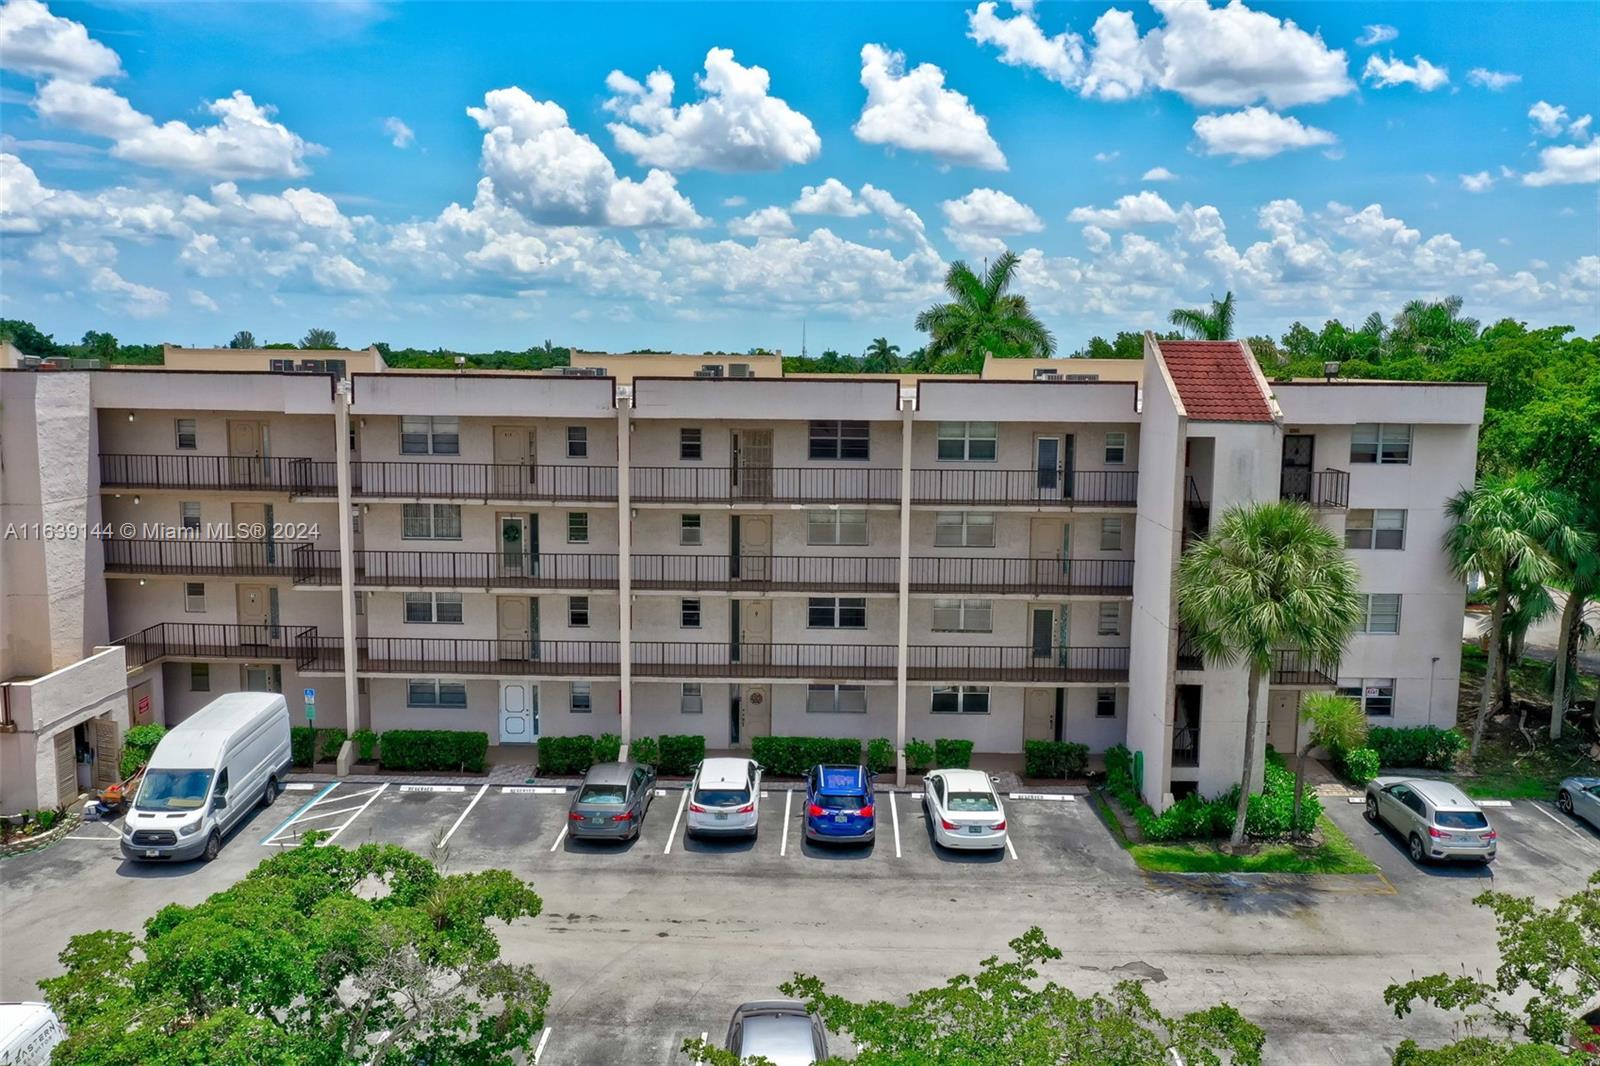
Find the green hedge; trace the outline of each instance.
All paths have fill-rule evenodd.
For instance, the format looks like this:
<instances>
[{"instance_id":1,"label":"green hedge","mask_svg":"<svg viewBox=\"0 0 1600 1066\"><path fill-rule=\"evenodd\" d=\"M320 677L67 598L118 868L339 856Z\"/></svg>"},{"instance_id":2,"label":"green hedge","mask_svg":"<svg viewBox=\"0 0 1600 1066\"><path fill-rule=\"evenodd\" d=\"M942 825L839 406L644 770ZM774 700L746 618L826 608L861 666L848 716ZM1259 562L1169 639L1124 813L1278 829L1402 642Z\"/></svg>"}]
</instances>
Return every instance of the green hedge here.
<instances>
[{"instance_id":1,"label":"green hedge","mask_svg":"<svg viewBox=\"0 0 1600 1066\"><path fill-rule=\"evenodd\" d=\"M1087 775L1089 749L1085 744L1063 741L1027 740L1024 745L1025 775L1030 778L1048 779L1081 778Z\"/></svg>"},{"instance_id":2,"label":"green hedge","mask_svg":"<svg viewBox=\"0 0 1600 1066\"><path fill-rule=\"evenodd\" d=\"M541 736L538 741L538 772L544 775L571 775L584 773L595 760L596 739L586 735L568 736Z\"/></svg>"},{"instance_id":3,"label":"green hedge","mask_svg":"<svg viewBox=\"0 0 1600 1066\"><path fill-rule=\"evenodd\" d=\"M621 739L617 734L605 733L595 740L593 753L592 764L615 762L620 759L621 745Z\"/></svg>"},{"instance_id":4,"label":"green hedge","mask_svg":"<svg viewBox=\"0 0 1600 1066\"><path fill-rule=\"evenodd\" d=\"M891 741L885 738L877 738L869 741L866 747L866 764L869 770L875 773L884 773L895 769L896 765L895 749Z\"/></svg>"},{"instance_id":5,"label":"green hedge","mask_svg":"<svg viewBox=\"0 0 1600 1066\"><path fill-rule=\"evenodd\" d=\"M630 746L630 760L647 765L654 765L659 762L660 754L660 746L656 738L646 736L635 739Z\"/></svg>"},{"instance_id":6,"label":"green hedge","mask_svg":"<svg viewBox=\"0 0 1600 1066\"><path fill-rule=\"evenodd\" d=\"M854 765L861 765L862 747L860 740L848 738L760 736L752 739L752 756L764 769L766 773L784 776L804 776L813 766L823 763Z\"/></svg>"},{"instance_id":7,"label":"green hedge","mask_svg":"<svg viewBox=\"0 0 1600 1066\"><path fill-rule=\"evenodd\" d=\"M383 768L391 770L443 771L482 773L487 767L488 735L483 732L448 730L391 730L381 734L380 745Z\"/></svg>"},{"instance_id":8,"label":"green hedge","mask_svg":"<svg viewBox=\"0 0 1600 1066\"><path fill-rule=\"evenodd\" d=\"M1158 815L1136 794L1131 777L1131 753L1121 745L1107 751L1107 790L1133 815L1146 842L1221 838L1230 835L1240 794L1236 785L1226 793L1208 800L1192 793ZM1250 796L1246 817L1246 832L1253 837L1281 837L1290 833L1293 808L1294 776L1270 747L1264 771L1264 792ZM1298 827L1301 832L1310 832L1323 811L1319 798L1308 790L1302 797Z\"/></svg>"},{"instance_id":9,"label":"green hedge","mask_svg":"<svg viewBox=\"0 0 1600 1066\"><path fill-rule=\"evenodd\" d=\"M123 739L123 748L119 768L119 778L126 780L147 763L154 750L166 731L164 726L157 724L146 724L130 727Z\"/></svg>"},{"instance_id":10,"label":"green hedge","mask_svg":"<svg viewBox=\"0 0 1600 1066\"><path fill-rule=\"evenodd\" d=\"M375 761L379 740L378 734L370 729L358 729L352 737L356 751L356 758L358 762L369 763Z\"/></svg>"},{"instance_id":11,"label":"green hedge","mask_svg":"<svg viewBox=\"0 0 1600 1066\"><path fill-rule=\"evenodd\" d=\"M905 755L908 772L920 774L933 768L936 756L936 750L934 745L924 741L912 739L905 745Z\"/></svg>"},{"instance_id":12,"label":"green hedge","mask_svg":"<svg viewBox=\"0 0 1600 1066\"><path fill-rule=\"evenodd\" d=\"M943 769L948 768L965 769L970 767L974 742L970 740L939 738L934 741L936 767Z\"/></svg>"},{"instance_id":13,"label":"green hedge","mask_svg":"<svg viewBox=\"0 0 1600 1066\"><path fill-rule=\"evenodd\" d=\"M677 776L685 776L693 773L698 764L704 760L706 746L704 737L699 735L660 735L659 740L659 754L658 773Z\"/></svg>"},{"instance_id":14,"label":"green hedge","mask_svg":"<svg viewBox=\"0 0 1600 1066\"><path fill-rule=\"evenodd\" d=\"M1404 728L1377 727L1370 729L1366 746L1377 752L1380 766L1447 770L1453 769L1456 755L1467 746L1466 739L1454 729L1441 729L1431 726Z\"/></svg>"},{"instance_id":15,"label":"green hedge","mask_svg":"<svg viewBox=\"0 0 1600 1066\"><path fill-rule=\"evenodd\" d=\"M1380 760L1377 752L1368 746L1344 753L1342 764L1344 772L1355 784L1364 785L1378 774L1380 767Z\"/></svg>"},{"instance_id":16,"label":"green hedge","mask_svg":"<svg viewBox=\"0 0 1600 1066\"><path fill-rule=\"evenodd\" d=\"M347 735L343 729L331 728L292 727L290 731L292 760L295 766L309 768L317 761L326 762L335 760Z\"/></svg>"}]
</instances>

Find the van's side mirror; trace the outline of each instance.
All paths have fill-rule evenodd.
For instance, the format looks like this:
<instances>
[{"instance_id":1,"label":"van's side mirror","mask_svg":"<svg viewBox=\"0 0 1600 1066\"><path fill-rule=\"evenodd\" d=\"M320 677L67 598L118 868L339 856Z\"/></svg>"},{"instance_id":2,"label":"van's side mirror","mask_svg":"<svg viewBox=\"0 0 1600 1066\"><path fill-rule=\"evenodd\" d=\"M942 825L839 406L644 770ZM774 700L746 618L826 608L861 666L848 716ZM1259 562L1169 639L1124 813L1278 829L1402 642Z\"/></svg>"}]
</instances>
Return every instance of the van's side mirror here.
<instances>
[{"instance_id":1,"label":"van's side mirror","mask_svg":"<svg viewBox=\"0 0 1600 1066\"><path fill-rule=\"evenodd\" d=\"M221 810L227 808L227 802L226 797L222 795L213 797L212 804L212 810Z\"/></svg>"}]
</instances>

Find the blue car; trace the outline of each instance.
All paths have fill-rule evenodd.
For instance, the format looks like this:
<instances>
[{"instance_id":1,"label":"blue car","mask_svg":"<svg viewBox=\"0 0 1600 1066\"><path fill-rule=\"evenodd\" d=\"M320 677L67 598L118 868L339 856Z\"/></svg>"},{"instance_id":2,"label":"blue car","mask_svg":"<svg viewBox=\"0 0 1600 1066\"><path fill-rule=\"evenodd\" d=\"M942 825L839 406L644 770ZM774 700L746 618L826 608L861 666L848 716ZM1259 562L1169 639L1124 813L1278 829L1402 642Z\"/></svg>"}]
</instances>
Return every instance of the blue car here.
<instances>
[{"instance_id":1,"label":"blue car","mask_svg":"<svg viewBox=\"0 0 1600 1066\"><path fill-rule=\"evenodd\" d=\"M868 843L874 839L876 822L872 785L874 776L863 766L819 765L812 768L807 777L805 836L807 840L849 843Z\"/></svg>"}]
</instances>

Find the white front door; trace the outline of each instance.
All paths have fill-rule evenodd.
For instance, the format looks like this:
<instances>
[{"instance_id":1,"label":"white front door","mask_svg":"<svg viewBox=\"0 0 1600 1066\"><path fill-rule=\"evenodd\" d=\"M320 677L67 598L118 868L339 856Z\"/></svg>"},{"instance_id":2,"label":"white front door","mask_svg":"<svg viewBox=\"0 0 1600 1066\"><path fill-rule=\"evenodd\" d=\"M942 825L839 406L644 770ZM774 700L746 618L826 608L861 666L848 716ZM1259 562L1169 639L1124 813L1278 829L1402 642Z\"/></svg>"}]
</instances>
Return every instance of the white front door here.
<instances>
[{"instance_id":1,"label":"white front door","mask_svg":"<svg viewBox=\"0 0 1600 1066\"><path fill-rule=\"evenodd\" d=\"M502 680L501 685L500 708L500 727L499 744L524 744L537 742L539 729L538 706L538 688L536 682L525 680Z\"/></svg>"}]
</instances>

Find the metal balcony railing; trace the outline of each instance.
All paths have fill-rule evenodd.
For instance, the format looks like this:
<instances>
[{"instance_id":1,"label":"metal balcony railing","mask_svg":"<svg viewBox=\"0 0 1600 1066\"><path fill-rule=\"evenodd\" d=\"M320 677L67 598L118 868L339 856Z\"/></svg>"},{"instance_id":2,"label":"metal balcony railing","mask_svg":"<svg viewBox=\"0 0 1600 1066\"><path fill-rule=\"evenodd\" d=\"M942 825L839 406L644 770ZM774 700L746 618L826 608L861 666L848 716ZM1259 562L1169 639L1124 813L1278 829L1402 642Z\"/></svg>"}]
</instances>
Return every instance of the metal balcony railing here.
<instances>
[{"instance_id":1,"label":"metal balcony railing","mask_svg":"<svg viewBox=\"0 0 1600 1066\"><path fill-rule=\"evenodd\" d=\"M842 467L759 467L685 466L677 467L633 467L630 473L631 496L637 502L683 502L760 503L767 502L861 504L898 502L900 495L900 473L899 469L864 466Z\"/></svg>"},{"instance_id":2,"label":"metal balcony railing","mask_svg":"<svg viewBox=\"0 0 1600 1066\"><path fill-rule=\"evenodd\" d=\"M109 539L103 542L105 571L115 573L185 576L276 576L290 573L297 550L309 550L309 545L302 542L270 542L239 540L176 539ZM336 583L338 579L337 552L333 552L331 580Z\"/></svg>"},{"instance_id":3,"label":"metal balcony railing","mask_svg":"<svg viewBox=\"0 0 1600 1066\"><path fill-rule=\"evenodd\" d=\"M615 589L618 584L617 558L614 554L583 553L464 552L418 550L354 550L354 582L357 586L484 589L501 588L532 589ZM339 554L336 550L305 548L295 551L291 565L295 582L302 584L337 584L339 579Z\"/></svg>"},{"instance_id":4,"label":"metal balcony railing","mask_svg":"<svg viewBox=\"0 0 1600 1066\"><path fill-rule=\"evenodd\" d=\"M960 467L912 470L911 475L912 502L919 504L956 504L978 506L1031 505L1064 505L1132 506L1136 503L1137 471L1073 471L1007 470Z\"/></svg>"},{"instance_id":5,"label":"metal balcony railing","mask_svg":"<svg viewBox=\"0 0 1600 1066\"><path fill-rule=\"evenodd\" d=\"M316 628L311 626L264 625L176 622L162 622L112 642L125 647L128 667L140 666L162 659L237 659L256 660L301 658L308 643L316 641Z\"/></svg>"},{"instance_id":6,"label":"metal balcony railing","mask_svg":"<svg viewBox=\"0 0 1600 1066\"><path fill-rule=\"evenodd\" d=\"M176 454L167 455L102 453L100 457L100 483L103 488L219 490L284 492L305 495L335 495L335 463L315 461L309 458Z\"/></svg>"},{"instance_id":7,"label":"metal balcony railing","mask_svg":"<svg viewBox=\"0 0 1600 1066\"><path fill-rule=\"evenodd\" d=\"M1128 679L1129 647L1009 646L965 646L912 646L908 648L908 676L910 680L961 683L990 681L1041 682L1122 682Z\"/></svg>"},{"instance_id":8,"label":"metal balcony railing","mask_svg":"<svg viewBox=\"0 0 1600 1066\"><path fill-rule=\"evenodd\" d=\"M611 501L617 496L617 466L576 464L552 465L503 464L441 460L356 461L350 462L352 496L361 499L385 498L406 500ZM337 463L317 460L306 474L307 484L319 487L294 490L301 495L335 495Z\"/></svg>"},{"instance_id":9,"label":"metal balcony railing","mask_svg":"<svg viewBox=\"0 0 1600 1066\"><path fill-rule=\"evenodd\" d=\"M1333 468L1317 471L1299 468L1286 468L1282 470L1280 494L1282 499L1303 502L1315 508L1341 510L1348 508L1349 488L1349 472Z\"/></svg>"},{"instance_id":10,"label":"metal balcony railing","mask_svg":"<svg viewBox=\"0 0 1600 1066\"><path fill-rule=\"evenodd\" d=\"M895 645L762 643L692 642L634 642L633 647L633 674L638 677L815 679L825 681L894 680L896 676Z\"/></svg>"},{"instance_id":11,"label":"metal balcony railing","mask_svg":"<svg viewBox=\"0 0 1600 1066\"><path fill-rule=\"evenodd\" d=\"M910 560L909 590L916 593L960 595L972 593L1037 592L1057 594L1124 595L1132 592L1133 560L1078 559L1072 558L1031 559L970 557L915 557Z\"/></svg>"},{"instance_id":12,"label":"metal balcony railing","mask_svg":"<svg viewBox=\"0 0 1600 1066\"><path fill-rule=\"evenodd\" d=\"M433 674L501 676L580 677L613 676L619 674L620 644L616 641L572 641L430 638L365 637L357 639L356 669L359 673L413 676ZM297 666L301 671L338 672L344 670L344 650L341 638L313 636L300 642Z\"/></svg>"},{"instance_id":13,"label":"metal balcony railing","mask_svg":"<svg viewBox=\"0 0 1600 1066\"><path fill-rule=\"evenodd\" d=\"M1180 670L1200 670L1204 668L1204 659L1198 646L1188 632L1180 627L1177 631L1178 642L1176 668Z\"/></svg>"},{"instance_id":14,"label":"metal balcony railing","mask_svg":"<svg viewBox=\"0 0 1600 1066\"><path fill-rule=\"evenodd\" d=\"M894 592L897 588L898 558L892 557L846 556L684 555L647 554L632 556L632 578L635 589L667 589L741 591Z\"/></svg>"},{"instance_id":15,"label":"metal balcony railing","mask_svg":"<svg viewBox=\"0 0 1600 1066\"><path fill-rule=\"evenodd\" d=\"M1290 649L1274 650L1270 678L1270 684L1289 686L1335 686L1338 671L1338 663L1316 663L1298 651Z\"/></svg>"}]
</instances>

